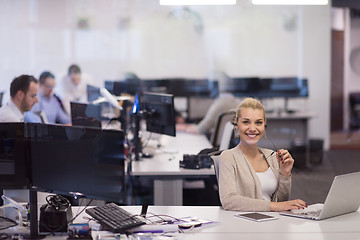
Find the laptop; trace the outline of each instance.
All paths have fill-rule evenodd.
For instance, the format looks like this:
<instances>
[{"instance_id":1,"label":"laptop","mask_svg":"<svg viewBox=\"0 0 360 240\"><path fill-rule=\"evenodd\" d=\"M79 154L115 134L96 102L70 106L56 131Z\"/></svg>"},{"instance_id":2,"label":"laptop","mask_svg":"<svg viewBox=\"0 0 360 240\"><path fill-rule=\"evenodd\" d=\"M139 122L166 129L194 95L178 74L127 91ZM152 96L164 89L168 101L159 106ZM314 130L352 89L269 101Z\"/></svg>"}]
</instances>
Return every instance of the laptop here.
<instances>
[{"instance_id":1,"label":"laptop","mask_svg":"<svg viewBox=\"0 0 360 240\"><path fill-rule=\"evenodd\" d=\"M93 127L97 128L101 128L101 109L100 105L90 104L81 103L75 102L70 102L71 108L71 113L72 125L74 126Z\"/></svg>"},{"instance_id":2,"label":"laptop","mask_svg":"<svg viewBox=\"0 0 360 240\"><path fill-rule=\"evenodd\" d=\"M360 188L358 185L360 182L360 172L354 172L356 173L345 174L336 176L334 179L324 204L319 204L309 205L307 209L301 210L297 210L280 212L281 215L304 218L309 219L316 220L320 220L357 211L360 205Z\"/></svg>"}]
</instances>

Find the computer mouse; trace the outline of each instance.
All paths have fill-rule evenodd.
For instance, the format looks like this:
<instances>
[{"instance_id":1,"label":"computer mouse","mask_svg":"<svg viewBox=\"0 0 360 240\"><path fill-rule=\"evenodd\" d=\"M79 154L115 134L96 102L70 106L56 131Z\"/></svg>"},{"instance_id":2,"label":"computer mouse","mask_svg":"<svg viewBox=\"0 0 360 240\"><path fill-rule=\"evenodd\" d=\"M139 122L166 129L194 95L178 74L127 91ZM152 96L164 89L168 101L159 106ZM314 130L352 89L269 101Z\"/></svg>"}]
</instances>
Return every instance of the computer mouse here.
<instances>
[{"instance_id":1,"label":"computer mouse","mask_svg":"<svg viewBox=\"0 0 360 240\"><path fill-rule=\"evenodd\" d=\"M152 154L146 153L142 153L141 157L142 155L142 158L151 158L154 156Z\"/></svg>"},{"instance_id":2,"label":"computer mouse","mask_svg":"<svg viewBox=\"0 0 360 240\"><path fill-rule=\"evenodd\" d=\"M178 227L186 229L193 227L198 227L202 225L201 223L196 223L186 222L184 223L178 224Z\"/></svg>"}]
</instances>

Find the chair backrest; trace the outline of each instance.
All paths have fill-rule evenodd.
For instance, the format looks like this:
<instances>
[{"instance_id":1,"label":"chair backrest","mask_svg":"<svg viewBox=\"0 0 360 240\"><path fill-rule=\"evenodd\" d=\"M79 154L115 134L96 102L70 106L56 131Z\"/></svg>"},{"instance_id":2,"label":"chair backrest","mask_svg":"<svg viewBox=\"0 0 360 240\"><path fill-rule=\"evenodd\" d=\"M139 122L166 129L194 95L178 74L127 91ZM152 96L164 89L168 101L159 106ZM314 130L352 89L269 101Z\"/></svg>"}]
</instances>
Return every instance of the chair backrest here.
<instances>
[{"instance_id":1,"label":"chair backrest","mask_svg":"<svg viewBox=\"0 0 360 240\"><path fill-rule=\"evenodd\" d=\"M232 137L234 126L230 121L229 121L225 123L223 130L219 147L219 150L222 150L229 149L230 143Z\"/></svg>"},{"instance_id":2,"label":"chair backrest","mask_svg":"<svg viewBox=\"0 0 360 240\"><path fill-rule=\"evenodd\" d=\"M219 180L219 165L220 155L212 155L211 158L213 162L214 166L215 173L217 181Z\"/></svg>"},{"instance_id":3,"label":"chair backrest","mask_svg":"<svg viewBox=\"0 0 360 240\"><path fill-rule=\"evenodd\" d=\"M214 147L219 147L222 139L222 136L224 132L224 128L226 124L226 123L230 122L230 123L232 122L234 118L236 113L234 111L231 111L224 113L219 116L215 131L212 138L211 142Z\"/></svg>"}]
</instances>

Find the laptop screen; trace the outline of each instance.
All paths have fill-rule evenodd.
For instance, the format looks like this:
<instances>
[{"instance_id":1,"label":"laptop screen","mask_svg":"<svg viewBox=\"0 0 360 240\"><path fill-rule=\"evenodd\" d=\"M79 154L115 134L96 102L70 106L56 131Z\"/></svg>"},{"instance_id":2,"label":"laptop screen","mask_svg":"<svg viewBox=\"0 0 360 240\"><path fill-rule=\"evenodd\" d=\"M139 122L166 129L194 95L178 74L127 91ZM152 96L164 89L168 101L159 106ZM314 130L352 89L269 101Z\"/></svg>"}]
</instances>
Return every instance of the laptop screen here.
<instances>
[{"instance_id":1,"label":"laptop screen","mask_svg":"<svg viewBox=\"0 0 360 240\"><path fill-rule=\"evenodd\" d=\"M101 128L101 105L89 104L75 102L71 102L71 113L72 125L75 126L92 127Z\"/></svg>"}]
</instances>

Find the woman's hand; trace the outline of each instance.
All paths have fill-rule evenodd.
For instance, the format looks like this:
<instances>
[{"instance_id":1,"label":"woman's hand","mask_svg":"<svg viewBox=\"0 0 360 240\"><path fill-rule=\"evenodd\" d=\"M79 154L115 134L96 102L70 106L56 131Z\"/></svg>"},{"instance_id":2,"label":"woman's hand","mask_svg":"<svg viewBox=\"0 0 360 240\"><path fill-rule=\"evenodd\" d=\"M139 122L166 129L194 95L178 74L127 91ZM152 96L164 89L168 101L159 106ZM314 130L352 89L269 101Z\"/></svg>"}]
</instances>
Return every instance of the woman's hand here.
<instances>
[{"instance_id":1,"label":"woman's hand","mask_svg":"<svg viewBox=\"0 0 360 240\"><path fill-rule=\"evenodd\" d=\"M276 154L280 169L280 174L284 176L289 177L291 176L291 171L293 167L294 161L294 160L288 151L283 149L279 149Z\"/></svg>"},{"instance_id":2,"label":"woman's hand","mask_svg":"<svg viewBox=\"0 0 360 240\"><path fill-rule=\"evenodd\" d=\"M270 205L270 211L287 211L293 209L302 209L307 207L307 203L300 199L297 199L295 200L280 202L271 202Z\"/></svg>"}]
</instances>

